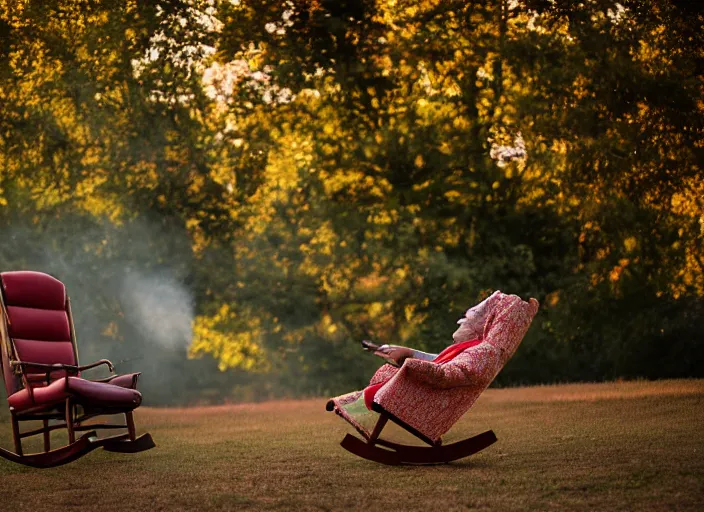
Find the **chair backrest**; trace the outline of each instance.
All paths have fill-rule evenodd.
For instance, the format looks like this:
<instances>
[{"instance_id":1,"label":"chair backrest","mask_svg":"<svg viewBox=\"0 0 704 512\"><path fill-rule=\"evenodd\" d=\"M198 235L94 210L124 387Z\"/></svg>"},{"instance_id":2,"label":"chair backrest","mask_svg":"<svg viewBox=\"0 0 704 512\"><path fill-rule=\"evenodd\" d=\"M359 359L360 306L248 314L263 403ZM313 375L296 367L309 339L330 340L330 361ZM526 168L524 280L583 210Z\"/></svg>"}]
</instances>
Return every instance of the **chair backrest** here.
<instances>
[{"instance_id":1,"label":"chair backrest","mask_svg":"<svg viewBox=\"0 0 704 512\"><path fill-rule=\"evenodd\" d=\"M16 357L19 361L46 364L58 363L72 365L77 364L77 357L72 335L65 288L62 282L45 273L29 271L15 271L0 274L3 302L6 315L2 319L8 339L3 341L8 344L5 357ZM31 366L26 368L25 374L30 385L46 385L46 371ZM17 390L15 380L8 377L12 372L8 361L3 360L3 369L6 390L10 395ZM51 379L63 376L64 372L52 372Z\"/></svg>"},{"instance_id":2,"label":"chair backrest","mask_svg":"<svg viewBox=\"0 0 704 512\"><path fill-rule=\"evenodd\" d=\"M482 339L501 351L502 367L515 353L538 310L539 304L534 298L526 302L516 295L508 295L498 292L500 299L493 304L485 321Z\"/></svg>"}]
</instances>

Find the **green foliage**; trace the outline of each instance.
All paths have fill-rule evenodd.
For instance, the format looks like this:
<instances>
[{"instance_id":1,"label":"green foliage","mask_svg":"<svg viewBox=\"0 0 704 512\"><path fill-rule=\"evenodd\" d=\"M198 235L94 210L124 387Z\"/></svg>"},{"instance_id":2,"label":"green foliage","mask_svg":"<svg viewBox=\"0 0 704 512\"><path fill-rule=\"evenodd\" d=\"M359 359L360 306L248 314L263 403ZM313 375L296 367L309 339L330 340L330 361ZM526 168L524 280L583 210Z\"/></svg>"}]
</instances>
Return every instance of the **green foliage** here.
<instances>
[{"instance_id":1,"label":"green foliage","mask_svg":"<svg viewBox=\"0 0 704 512\"><path fill-rule=\"evenodd\" d=\"M543 307L520 351L499 378L499 384L637 377L700 376L704 355L698 343L704 292L704 183L702 179L701 12L676 2L594 0L577 4L541 1L441 2L235 1L53 2L0 2L0 218L3 228L2 268L37 267L57 274L93 320L81 336L89 354L145 352L164 382L145 380L158 402L230 399L332 393L363 385L376 363L360 354L355 340L366 338L438 351L448 344L455 320L465 309L494 289L539 298ZM168 290L185 299L186 343L152 343L166 332L139 325L129 304ZM129 280L160 284L135 300L121 291Z\"/></svg>"}]
</instances>

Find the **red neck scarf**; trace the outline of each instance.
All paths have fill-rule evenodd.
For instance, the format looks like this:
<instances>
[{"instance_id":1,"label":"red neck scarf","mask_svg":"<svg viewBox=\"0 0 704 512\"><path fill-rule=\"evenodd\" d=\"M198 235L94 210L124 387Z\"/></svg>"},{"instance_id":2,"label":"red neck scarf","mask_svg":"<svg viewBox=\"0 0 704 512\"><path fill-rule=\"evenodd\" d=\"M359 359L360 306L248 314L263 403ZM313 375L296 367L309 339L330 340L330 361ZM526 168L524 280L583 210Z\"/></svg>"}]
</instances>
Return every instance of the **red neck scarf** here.
<instances>
[{"instance_id":1,"label":"red neck scarf","mask_svg":"<svg viewBox=\"0 0 704 512\"><path fill-rule=\"evenodd\" d=\"M450 361L462 352L467 349L477 345L481 343L481 340L477 339L454 344L449 346L440 353L432 362L438 364L442 364Z\"/></svg>"},{"instance_id":2,"label":"red neck scarf","mask_svg":"<svg viewBox=\"0 0 704 512\"><path fill-rule=\"evenodd\" d=\"M481 340L476 339L451 345L442 351L432 362L436 364L443 364L452 360L465 350L481 343ZM372 410L372 405L374 397L377 391L390 380L390 378L385 381L367 387L364 391L364 398L367 409Z\"/></svg>"}]
</instances>

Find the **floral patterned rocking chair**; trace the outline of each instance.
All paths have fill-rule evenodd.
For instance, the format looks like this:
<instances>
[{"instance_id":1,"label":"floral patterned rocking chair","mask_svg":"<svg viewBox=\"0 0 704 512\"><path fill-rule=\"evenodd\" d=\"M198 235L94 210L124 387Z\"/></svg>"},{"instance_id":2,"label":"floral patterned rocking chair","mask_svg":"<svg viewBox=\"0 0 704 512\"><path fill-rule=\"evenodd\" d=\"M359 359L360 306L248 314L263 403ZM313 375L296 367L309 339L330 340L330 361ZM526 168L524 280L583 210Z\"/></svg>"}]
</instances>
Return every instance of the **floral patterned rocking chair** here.
<instances>
[{"instance_id":1,"label":"floral patterned rocking chair","mask_svg":"<svg viewBox=\"0 0 704 512\"><path fill-rule=\"evenodd\" d=\"M497 291L483 302L467 311L453 337L456 343L437 356L415 352L417 356L405 360L399 369L387 363L377 371L366 390L349 393L329 400L325 409L335 412L353 426L362 436L364 441L348 433L340 445L355 455L377 462L390 465L447 463L477 453L497 441L492 430L449 445L442 445L441 437L469 410L481 394L491 383L518 347L538 310L538 301L532 298L527 302L515 295L508 295ZM381 432L389 419L429 445L428 447L397 444L380 438Z\"/></svg>"}]
</instances>

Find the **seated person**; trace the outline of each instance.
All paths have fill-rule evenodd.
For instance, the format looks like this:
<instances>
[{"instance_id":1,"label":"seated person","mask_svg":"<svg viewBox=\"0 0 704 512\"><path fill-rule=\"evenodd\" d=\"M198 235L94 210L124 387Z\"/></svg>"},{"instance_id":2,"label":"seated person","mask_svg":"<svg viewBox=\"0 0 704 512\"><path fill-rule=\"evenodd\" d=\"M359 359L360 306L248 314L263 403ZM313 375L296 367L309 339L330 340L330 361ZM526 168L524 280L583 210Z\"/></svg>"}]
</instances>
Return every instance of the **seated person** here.
<instances>
[{"instance_id":1,"label":"seated person","mask_svg":"<svg viewBox=\"0 0 704 512\"><path fill-rule=\"evenodd\" d=\"M470 408L515 352L538 310L538 300L523 301L520 297L497 291L481 303L469 309L458 322L459 326L452 336L454 342L437 355L393 345L377 346L370 342L363 342L364 348L385 359L387 363L377 370L366 389L335 397L328 401L326 408L337 413L367 438L379 417L372 404L376 404L388 414L416 430L433 442L438 442L443 434Z\"/></svg>"},{"instance_id":2,"label":"seated person","mask_svg":"<svg viewBox=\"0 0 704 512\"><path fill-rule=\"evenodd\" d=\"M433 354L406 347L388 344L377 346L369 342L363 342L364 348L387 361L388 365L381 368L372 379L369 386L364 390L364 396L366 407L370 410L375 393L394 376L407 359L415 359L442 364L450 361L466 350L481 343L483 335L483 329L491 307L503 293L497 291L479 304L467 310L464 316L457 321L458 327L452 336L454 343L450 345L439 354Z\"/></svg>"}]
</instances>

